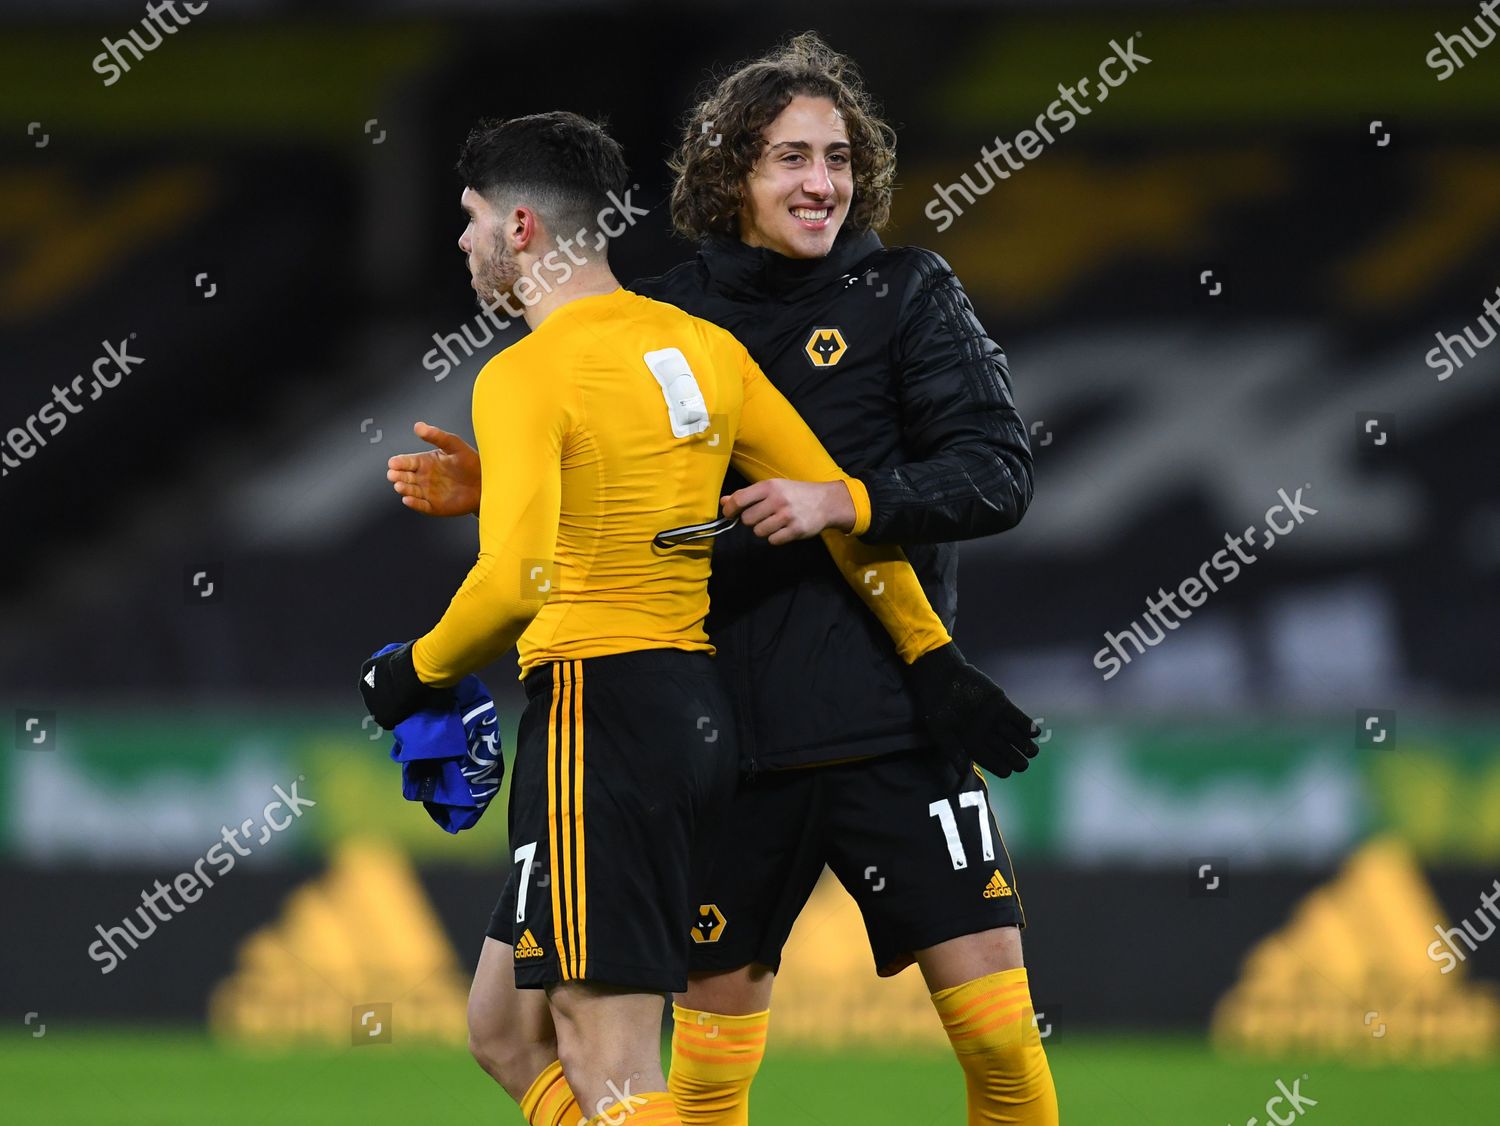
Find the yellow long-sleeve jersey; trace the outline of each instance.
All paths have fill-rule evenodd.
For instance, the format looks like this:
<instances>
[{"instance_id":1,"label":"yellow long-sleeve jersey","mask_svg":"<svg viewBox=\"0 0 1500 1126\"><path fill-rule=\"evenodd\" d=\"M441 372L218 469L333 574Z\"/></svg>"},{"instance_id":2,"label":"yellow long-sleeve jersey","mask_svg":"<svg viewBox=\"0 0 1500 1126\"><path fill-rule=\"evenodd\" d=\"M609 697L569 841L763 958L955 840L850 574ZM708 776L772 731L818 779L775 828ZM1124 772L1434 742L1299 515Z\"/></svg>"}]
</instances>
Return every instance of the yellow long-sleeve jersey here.
<instances>
[{"instance_id":1,"label":"yellow long-sleeve jersey","mask_svg":"<svg viewBox=\"0 0 1500 1126\"><path fill-rule=\"evenodd\" d=\"M518 645L522 674L539 663L655 648L714 651L704 630L711 553L703 548L663 549L652 545L656 532L718 517L720 489L729 463L750 481L775 477L818 482L844 481L855 504L855 535L869 526L869 499L862 483L844 474L731 333L671 306L621 290L573 300L550 313L530 334L485 364L473 391L473 422L482 468L478 559L440 621L413 649L414 668L425 684L450 685ZM844 575L882 622L907 662L950 640L900 548L866 546L851 536L829 530L822 538Z\"/></svg>"}]
</instances>

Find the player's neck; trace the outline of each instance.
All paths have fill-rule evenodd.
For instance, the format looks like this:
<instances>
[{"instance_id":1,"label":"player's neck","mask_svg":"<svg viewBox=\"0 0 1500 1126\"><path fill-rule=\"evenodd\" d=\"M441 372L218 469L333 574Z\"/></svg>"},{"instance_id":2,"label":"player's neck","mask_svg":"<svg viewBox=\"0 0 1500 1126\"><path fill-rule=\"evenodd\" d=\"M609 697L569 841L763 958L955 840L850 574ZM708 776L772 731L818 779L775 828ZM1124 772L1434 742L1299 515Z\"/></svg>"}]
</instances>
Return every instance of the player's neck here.
<instances>
[{"instance_id":1,"label":"player's neck","mask_svg":"<svg viewBox=\"0 0 1500 1126\"><path fill-rule=\"evenodd\" d=\"M578 299L611 293L621 288L620 283L607 266L576 270L566 283L552 287L550 292L545 292L533 303L525 307L523 316L529 328L534 330L555 310Z\"/></svg>"}]
</instances>

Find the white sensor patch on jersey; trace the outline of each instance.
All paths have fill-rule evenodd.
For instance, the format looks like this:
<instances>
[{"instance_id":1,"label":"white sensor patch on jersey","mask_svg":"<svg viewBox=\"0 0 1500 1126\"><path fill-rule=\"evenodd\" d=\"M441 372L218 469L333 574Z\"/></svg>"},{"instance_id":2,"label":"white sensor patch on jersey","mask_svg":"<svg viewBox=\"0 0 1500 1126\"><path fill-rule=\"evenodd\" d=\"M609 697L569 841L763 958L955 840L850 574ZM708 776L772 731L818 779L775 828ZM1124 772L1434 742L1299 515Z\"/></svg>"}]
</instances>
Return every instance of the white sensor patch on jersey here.
<instances>
[{"instance_id":1,"label":"white sensor patch on jersey","mask_svg":"<svg viewBox=\"0 0 1500 1126\"><path fill-rule=\"evenodd\" d=\"M700 388L683 353L678 348L666 348L645 353L644 361L661 388L667 407L672 430L675 437L682 438L702 432L710 426L709 414Z\"/></svg>"}]
</instances>

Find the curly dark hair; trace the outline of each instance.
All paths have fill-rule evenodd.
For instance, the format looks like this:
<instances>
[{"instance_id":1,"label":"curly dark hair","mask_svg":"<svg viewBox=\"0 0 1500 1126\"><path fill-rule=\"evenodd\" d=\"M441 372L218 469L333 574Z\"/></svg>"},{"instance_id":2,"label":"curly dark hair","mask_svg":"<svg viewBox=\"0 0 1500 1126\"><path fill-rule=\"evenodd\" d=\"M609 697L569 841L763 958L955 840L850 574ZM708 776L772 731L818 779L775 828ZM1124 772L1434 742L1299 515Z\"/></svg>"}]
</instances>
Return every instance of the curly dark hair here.
<instances>
[{"instance_id":1,"label":"curly dark hair","mask_svg":"<svg viewBox=\"0 0 1500 1126\"><path fill-rule=\"evenodd\" d=\"M815 32L809 31L705 84L684 120L680 144L668 163L676 177L671 196L672 223L680 234L697 240L711 234L737 235L745 180L764 150L763 131L797 95L829 98L843 118L851 146L854 195L845 226L853 231L880 230L888 223L895 170L895 135L866 91L853 61L829 47Z\"/></svg>"}]
</instances>

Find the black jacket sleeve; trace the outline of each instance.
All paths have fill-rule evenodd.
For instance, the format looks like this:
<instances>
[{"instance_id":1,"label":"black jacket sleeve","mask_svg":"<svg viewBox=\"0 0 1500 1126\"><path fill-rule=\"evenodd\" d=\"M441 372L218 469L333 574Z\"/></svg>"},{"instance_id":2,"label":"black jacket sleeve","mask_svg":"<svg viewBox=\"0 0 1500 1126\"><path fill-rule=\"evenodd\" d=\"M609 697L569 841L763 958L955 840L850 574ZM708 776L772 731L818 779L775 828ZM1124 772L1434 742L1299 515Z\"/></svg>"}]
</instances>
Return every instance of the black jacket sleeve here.
<instances>
[{"instance_id":1,"label":"black jacket sleeve","mask_svg":"<svg viewBox=\"0 0 1500 1126\"><path fill-rule=\"evenodd\" d=\"M869 490L873 521L861 539L873 543L938 543L981 537L1010 529L1020 521L1033 495L1032 457L1026 428L1013 404L1005 353L985 332L953 271L941 257L928 251L915 251L915 279L903 307L892 355L907 463L857 474Z\"/></svg>"}]
</instances>

